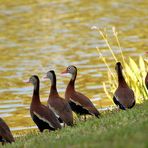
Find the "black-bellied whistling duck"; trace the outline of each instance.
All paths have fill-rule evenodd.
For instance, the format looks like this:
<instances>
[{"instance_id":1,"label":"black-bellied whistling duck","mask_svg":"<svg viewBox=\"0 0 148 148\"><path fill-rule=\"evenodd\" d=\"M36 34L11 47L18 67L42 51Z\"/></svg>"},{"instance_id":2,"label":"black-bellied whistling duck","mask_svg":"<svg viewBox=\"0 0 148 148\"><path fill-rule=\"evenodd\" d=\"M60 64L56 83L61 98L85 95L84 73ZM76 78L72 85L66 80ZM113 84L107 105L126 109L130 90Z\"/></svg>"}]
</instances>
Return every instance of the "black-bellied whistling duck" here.
<instances>
[{"instance_id":1,"label":"black-bellied whistling duck","mask_svg":"<svg viewBox=\"0 0 148 148\"><path fill-rule=\"evenodd\" d=\"M114 94L113 100L116 105L119 106L120 109L125 110L128 108L132 108L135 104L135 98L133 90L130 88L129 87L126 82L122 73L122 66L120 62L117 62L115 68L116 71L118 76L118 88L116 90Z\"/></svg>"},{"instance_id":2,"label":"black-bellied whistling duck","mask_svg":"<svg viewBox=\"0 0 148 148\"><path fill-rule=\"evenodd\" d=\"M30 108L30 113L33 120L38 127L41 133L44 129L48 129L49 131L54 130L60 129L61 127L60 123L54 113L46 106L42 104L41 105L39 93L40 82L38 76L34 75L32 76L31 76L28 82L28 83L32 83L34 86L33 94L32 99L31 105Z\"/></svg>"},{"instance_id":3,"label":"black-bellied whistling duck","mask_svg":"<svg viewBox=\"0 0 148 148\"><path fill-rule=\"evenodd\" d=\"M75 88L75 82L77 74L77 69L76 67L72 65L73 66L68 66L66 70L63 72L61 73L70 73L72 76L70 81L66 89L65 95L65 99L68 100L69 103L73 111L78 114L83 115L88 115L86 114L95 115L97 117L99 117L100 114L93 104L88 97L87 97L81 93L76 91Z\"/></svg>"},{"instance_id":4,"label":"black-bellied whistling duck","mask_svg":"<svg viewBox=\"0 0 148 148\"><path fill-rule=\"evenodd\" d=\"M145 84L148 90L148 72L145 79Z\"/></svg>"},{"instance_id":5,"label":"black-bellied whistling duck","mask_svg":"<svg viewBox=\"0 0 148 148\"><path fill-rule=\"evenodd\" d=\"M44 78L49 78L51 81L51 85L50 92L48 100L48 105L51 110L65 123L70 126L74 125L73 124L73 116L71 108L69 105L69 103L64 99L59 96L56 85L56 76L54 71L52 69L50 72L49 70Z\"/></svg>"},{"instance_id":6,"label":"black-bellied whistling duck","mask_svg":"<svg viewBox=\"0 0 148 148\"><path fill-rule=\"evenodd\" d=\"M8 126L2 118L0 118L0 142L2 142L2 145L6 143L10 143L15 142L14 138Z\"/></svg>"}]
</instances>

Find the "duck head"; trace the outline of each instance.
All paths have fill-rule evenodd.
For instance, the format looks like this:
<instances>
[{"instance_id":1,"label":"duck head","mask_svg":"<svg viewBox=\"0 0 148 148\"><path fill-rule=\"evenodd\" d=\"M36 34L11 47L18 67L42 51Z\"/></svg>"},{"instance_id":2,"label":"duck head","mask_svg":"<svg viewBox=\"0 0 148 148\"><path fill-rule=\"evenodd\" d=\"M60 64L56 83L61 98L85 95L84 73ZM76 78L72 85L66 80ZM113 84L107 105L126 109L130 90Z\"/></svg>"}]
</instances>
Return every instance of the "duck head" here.
<instances>
[{"instance_id":1,"label":"duck head","mask_svg":"<svg viewBox=\"0 0 148 148\"><path fill-rule=\"evenodd\" d=\"M51 70L46 73L46 76L43 77L43 79L50 79L52 81L56 79L55 73L54 70Z\"/></svg>"},{"instance_id":2,"label":"duck head","mask_svg":"<svg viewBox=\"0 0 148 148\"><path fill-rule=\"evenodd\" d=\"M35 87L39 81L39 79L37 75L32 75L29 79L29 80L24 82L28 83L32 83Z\"/></svg>"},{"instance_id":3,"label":"duck head","mask_svg":"<svg viewBox=\"0 0 148 148\"><path fill-rule=\"evenodd\" d=\"M67 73L69 73L73 75L77 72L77 68L75 66L71 65L67 67L65 71L62 72L62 74Z\"/></svg>"}]
</instances>

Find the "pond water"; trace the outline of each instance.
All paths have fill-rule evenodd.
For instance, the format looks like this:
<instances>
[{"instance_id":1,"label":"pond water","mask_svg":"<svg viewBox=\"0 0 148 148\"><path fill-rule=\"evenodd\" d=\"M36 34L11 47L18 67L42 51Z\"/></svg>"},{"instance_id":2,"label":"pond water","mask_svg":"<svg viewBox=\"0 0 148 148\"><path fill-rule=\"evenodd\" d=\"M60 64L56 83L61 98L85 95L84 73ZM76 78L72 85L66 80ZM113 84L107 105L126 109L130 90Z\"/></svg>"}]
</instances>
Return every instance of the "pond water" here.
<instances>
[{"instance_id":1,"label":"pond water","mask_svg":"<svg viewBox=\"0 0 148 148\"><path fill-rule=\"evenodd\" d=\"M117 31L118 31L120 43L126 59L130 56L136 59L139 55L144 56L144 52L147 52L148 42L147 36L148 32L148 8L147 10L148 3L144 0L117 0L119 1L113 0L92 0L64 0L60 1L56 0L52 1L46 0L27 0L23 1L15 0L0 0L0 59L1 63L0 68L0 116L4 118L11 127L12 131L23 129L30 128L35 126L30 117L29 107L30 105L32 93L32 85L25 84L22 80L27 79L32 75L37 74L41 79L48 70L54 69L57 75L58 86L58 90L61 96L64 96L64 92L67 84L70 78L69 76L62 76L60 73L69 65L75 65L78 69L78 75L76 83L76 88L85 94L91 99L98 109L109 105L112 103L107 98L103 90L102 83L106 81L107 73L107 69L105 65L99 57L96 46L100 48L102 53L106 58L113 72L115 63L105 43L101 38L98 31L90 29L92 26L96 26L101 29L106 28L110 42L115 53L120 61L120 51L118 48L112 33L112 26L115 26ZM41 82L41 88L40 92L42 102L46 104L49 92L50 82Z\"/></svg>"}]
</instances>

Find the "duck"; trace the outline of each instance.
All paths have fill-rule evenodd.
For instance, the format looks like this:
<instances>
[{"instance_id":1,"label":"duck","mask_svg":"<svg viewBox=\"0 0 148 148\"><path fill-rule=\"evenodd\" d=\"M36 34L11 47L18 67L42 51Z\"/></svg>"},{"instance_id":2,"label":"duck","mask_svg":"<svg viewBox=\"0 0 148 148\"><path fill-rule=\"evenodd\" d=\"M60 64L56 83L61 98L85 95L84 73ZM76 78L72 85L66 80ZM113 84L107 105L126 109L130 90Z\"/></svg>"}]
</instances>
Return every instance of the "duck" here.
<instances>
[{"instance_id":1,"label":"duck","mask_svg":"<svg viewBox=\"0 0 148 148\"><path fill-rule=\"evenodd\" d=\"M48 106L61 120L62 121L67 125L69 126L73 126L73 114L71 108L69 104L66 100L59 96L57 89L56 82L56 75L54 71L55 70L51 70L47 72L46 76L44 76L44 79L50 79L51 83L50 91L47 103Z\"/></svg>"},{"instance_id":2,"label":"duck","mask_svg":"<svg viewBox=\"0 0 148 148\"><path fill-rule=\"evenodd\" d=\"M0 120L0 143L1 141L3 146L5 143L10 143L15 142L15 140L11 132L9 127L6 123L1 117Z\"/></svg>"},{"instance_id":3,"label":"duck","mask_svg":"<svg viewBox=\"0 0 148 148\"><path fill-rule=\"evenodd\" d=\"M145 79L145 83L147 90L148 88L148 72Z\"/></svg>"},{"instance_id":4,"label":"duck","mask_svg":"<svg viewBox=\"0 0 148 148\"><path fill-rule=\"evenodd\" d=\"M67 67L65 71L62 72L62 74L67 73L71 74L71 78L67 86L65 93L65 98L69 103L71 107L72 111L73 111L77 114L80 115L84 115L84 119L86 120L86 115L93 115L97 117L98 118L100 117L100 113L99 112L95 107L94 105L88 97L81 93L77 91L76 92L75 86L75 82L77 75L77 70L76 66L72 65L71 65Z\"/></svg>"},{"instance_id":5,"label":"duck","mask_svg":"<svg viewBox=\"0 0 148 148\"><path fill-rule=\"evenodd\" d=\"M51 110L46 106L42 104L41 105L40 97L39 93L40 81L37 75L32 75L28 81L26 82L28 83L32 83L34 87L33 91L32 100L30 107L30 114L32 119L37 126L40 132L42 132L46 129L50 131L54 131L62 128L61 127L61 126L59 121L56 116L53 112L52 110Z\"/></svg>"},{"instance_id":6,"label":"duck","mask_svg":"<svg viewBox=\"0 0 148 148\"><path fill-rule=\"evenodd\" d=\"M123 67L122 66L120 62L117 62L115 66L115 69L117 73L118 79L118 85L117 89L116 89L113 97L113 101L120 109L125 110L128 108L128 109L132 108L135 104L135 96L133 91L128 85L126 82L122 72Z\"/></svg>"}]
</instances>

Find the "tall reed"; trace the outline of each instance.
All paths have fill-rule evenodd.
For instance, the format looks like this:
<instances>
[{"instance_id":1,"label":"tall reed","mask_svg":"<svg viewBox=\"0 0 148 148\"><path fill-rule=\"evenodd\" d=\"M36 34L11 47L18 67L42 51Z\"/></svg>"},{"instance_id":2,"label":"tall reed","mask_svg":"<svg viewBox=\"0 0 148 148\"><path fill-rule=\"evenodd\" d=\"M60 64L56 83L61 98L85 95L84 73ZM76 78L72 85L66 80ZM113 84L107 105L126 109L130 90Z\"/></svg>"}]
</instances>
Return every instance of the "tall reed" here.
<instances>
[{"instance_id":1,"label":"tall reed","mask_svg":"<svg viewBox=\"0 0 148 148\"><path fill-rule=\"evenodd\" d=\"M122 49L118 38L118 34L116 31L115 27L113 27L112 30L113 35L116 41L121 55L120 59L118 58L117 57L112 49L112 48L109 42L108 37L106 33L98 29L99 32L102 38L106 44L115 62L113 63L115 63L118 61L122 62L123 67L124 71L123 71L125 79L128 84L133 90L135 94L136 100L137 103L141 103L148 99L148 90L146 89L145 82L145 77L147 72L148 66L148 62L144 60L145 59L141 56L139 57L138 62L134 62L136 61L131 57L128 58L128 59L125 57ZM111 68L110 67L105 56L101 53L101 49L98 47L96 47L97 50L100 56L100 57L105 64L108 70L107 72L107 76L108 78L106 82L103 82L104 91L108 98L112 101L113 94L115 91L117 87L117 77L115 73L112 71L115 71ZM95 29L97 29L96 27Z\"/></svg>"}]
</instances>

